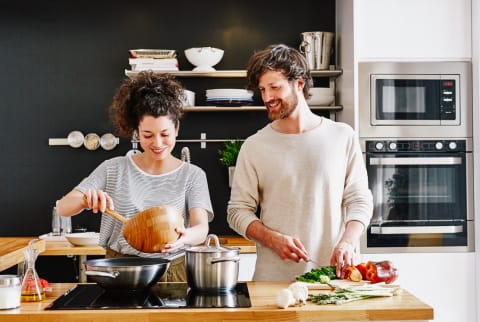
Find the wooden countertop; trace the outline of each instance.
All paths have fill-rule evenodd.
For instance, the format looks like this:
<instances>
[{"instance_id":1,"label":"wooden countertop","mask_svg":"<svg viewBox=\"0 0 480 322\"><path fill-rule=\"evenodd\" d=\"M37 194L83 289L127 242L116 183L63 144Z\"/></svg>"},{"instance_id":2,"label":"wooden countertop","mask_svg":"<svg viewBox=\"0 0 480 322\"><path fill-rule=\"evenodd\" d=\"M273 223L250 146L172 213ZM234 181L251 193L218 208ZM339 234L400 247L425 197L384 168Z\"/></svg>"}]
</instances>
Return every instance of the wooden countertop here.
<instances>
[{"instance_id":1,"label":"wooden countertop","mask_svg":"<svg viewBox=\"0 0 480 322\"><path fill-rule=\"evenodd\" d=\"M46 240L38 239L38 237L0 237L0 272L23 261L24 257L23 250L28 246L28 242L33 239L36 239L35 248L39 249L42 256L96 255L105 255L105 249L99 246L75 246L64 240ZM222 246L235 247L240 247L240 253L256 253L256 247L254 242L239 236L219 236L219 241Z\"/></svg>"},{"instance_id":2,"label":"wooden countertop","mask_svg":"<svg viewBox=\"0 0 480 322\"><path fill-rule=\"evenodd\" d=\"M276 294L283 288L287 287L290 283L272 282L248 282L248 286L252 304L252 308L248 308L162 309L136 309L114 310L43 310L50 303L76 284L52 284L52 292L43 302L31 303L21 303L20 309L0 310L0 322L31 321L45 322L58 321L66 322L77 321L93 321L97 319L104 322L141 321L153 322L158 321L194 320L198 322L233 321L312 321L387 321L391 320L400 321L424 321L433 320L433 308L418 299L407 291L403 290L400 294L389 298L380 298L364 300L337 305L319 305L308 303L304 306L284 309L277 308L275 304Z\"/></svg>"},{"instance_id":3,"label":"wooden countertop","mask_svg":"<svg viewBox=\"0 0 480 322\"><path fill-rule=\"evenodd\" d=\"M39 249L41 253L45 250L45 240L36 239L36 237L0 237L0 272L13 266L24 261L24 251L28 246L30 240L35 239L34 246L35 249Z\"/></svg>"},{"instance_id":4,"label":"wooden countertop","mask_svg":"<svg viewBox=\"0 0 480 322\"><path fill-rule=\"evenodd\" d=\"M41 256L54 256L67 255L65 256L74 255L105 255L106 252L104 248L98 245L94 246L75 246L65 240L66 241L47 241L46 243L45 250L41 254Z\"/></svg>"},{"instance_id":5,"label":"wooden countertop","mask_svg":"<svg viewBox=\"0 0 480 322\"><path fill-rule=\"evenodd\" d=\"M61 241L57 240L55 241L47 241L44 250L41 255L44 256L72 255L105 255L105 249L99 246L75 246L71 244L67 241ZM222 246L235 247L239 247L241 253L255 253L256 249L255 242L247 240L242 237L232 236L220 236L219 241Z\"/></svg>"}]
</instances>

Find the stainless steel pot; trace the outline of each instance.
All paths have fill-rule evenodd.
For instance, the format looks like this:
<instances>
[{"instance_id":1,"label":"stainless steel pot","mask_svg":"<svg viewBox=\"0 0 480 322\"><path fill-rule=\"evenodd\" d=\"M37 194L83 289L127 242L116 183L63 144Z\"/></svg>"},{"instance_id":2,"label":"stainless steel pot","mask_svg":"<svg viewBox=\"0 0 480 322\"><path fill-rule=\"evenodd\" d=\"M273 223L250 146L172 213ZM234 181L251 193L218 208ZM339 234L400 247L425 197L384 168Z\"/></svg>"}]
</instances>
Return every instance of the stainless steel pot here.
<instances>
[{"instance_id":1,"label":"stainless steel pot","mask_svg":"<svg viewBox=\"0 0 480 322\"><path fill-rule=\"evenodd\" d=\"M220 292L230 290L236 286L238 280L239 260L239 248L235 247L221 247L217 236L210 233L207 237L205 246L192 247L186 250L186 261L187 283L193 289L209 292ZM215 246L209 245L212 238L215 242Z\"/></svg>"},{"instance_id":2,"label":"stainless steel pot","mask_svg":"<svg viewBox=\"0 0 480 322\"><path fill-rule=\"evenodd\" d=\"M111 258L88 260L85 262L86 274L90 279L96 282L105 289L110 289L139 290L149 288L161 278L169 267L170 261L166 259L158 258L126 257L119 257L117 258Z\"/></svg>"}]
</instances>

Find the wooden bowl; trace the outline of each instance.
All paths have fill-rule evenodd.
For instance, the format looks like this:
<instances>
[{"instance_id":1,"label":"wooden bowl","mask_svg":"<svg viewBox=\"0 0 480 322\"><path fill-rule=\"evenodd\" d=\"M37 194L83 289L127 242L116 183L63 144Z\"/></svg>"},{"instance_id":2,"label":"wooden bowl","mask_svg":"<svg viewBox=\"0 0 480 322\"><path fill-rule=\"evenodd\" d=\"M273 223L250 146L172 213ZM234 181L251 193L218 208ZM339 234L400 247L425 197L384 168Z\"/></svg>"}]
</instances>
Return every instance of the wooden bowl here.
<instances>
[{"instance_id":1,"label":"wooden bowl","mask_svg":"<svg viewBox=\"0 0 480 322\"><path fill-rule=\"evenodd\" d=\"M177 240L179 235L174 229L178 227L184 227L184 220L180 211L175 207L167 205L157 206L144 210L128 220L123 229L123 235L132 247L144 252L159 252L166 244L171 243Z\"/></svg>"}]
</instances>

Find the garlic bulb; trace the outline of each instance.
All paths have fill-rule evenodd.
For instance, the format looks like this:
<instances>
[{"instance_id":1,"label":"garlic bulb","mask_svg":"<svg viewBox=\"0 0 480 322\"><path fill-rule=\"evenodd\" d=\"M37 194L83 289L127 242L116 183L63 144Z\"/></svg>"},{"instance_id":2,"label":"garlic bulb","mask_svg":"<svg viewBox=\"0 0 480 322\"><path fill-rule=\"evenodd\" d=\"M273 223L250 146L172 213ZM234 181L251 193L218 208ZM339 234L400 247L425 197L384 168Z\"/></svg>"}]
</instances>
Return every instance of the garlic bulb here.
<instances>
[{"instance_id":1,"label":"garlic bulb","mask_svg":"<svg viewBox=\"0 0 480 322\"><path fill-rule=\"evenodd\" d=\"M297 282L293 282L295 283L290 284L288 288L291 292L296 302L297 303L302 305L306 304L306 301L308 297L308 290L307 286L303 285L304 284Z\"/></svg>"},{"instance_id":2,"label":"garlic bulb","mask_svg":"<svg viewBox=\"0 0 480 322\"><path fill-rule=\"evenodd\" d=\"M294 305L296 301L292 293L289 289L285 288L286 289L283 289L277 294L276 301L277 306L284 309L291 305Z\"/></svg>"}]
</instances>

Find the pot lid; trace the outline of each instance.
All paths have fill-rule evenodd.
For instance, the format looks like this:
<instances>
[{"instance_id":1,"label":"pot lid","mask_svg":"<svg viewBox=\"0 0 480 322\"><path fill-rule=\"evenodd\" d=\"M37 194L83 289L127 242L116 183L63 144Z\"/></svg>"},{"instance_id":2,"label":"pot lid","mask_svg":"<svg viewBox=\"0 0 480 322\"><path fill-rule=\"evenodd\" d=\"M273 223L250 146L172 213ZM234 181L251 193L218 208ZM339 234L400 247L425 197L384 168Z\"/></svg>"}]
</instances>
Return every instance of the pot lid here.
<instances>
[{"instance_id":1,"label":"pot lid","mask_svg":"<svg viewBox=\"0 0 480 322\"><path fill-rule=\"evenodd\" d=\"M233 247L223 247L220 245L218 237L214 234L209 234L207 237L206 241L204 246L198 246L187 249L187 252L195 252L216 253L220 252L225 251L239 250L239 248ZM211 246L210 243L212 239L214 240L215 244L214 246Z\"/></svg>"}]
</instances>

